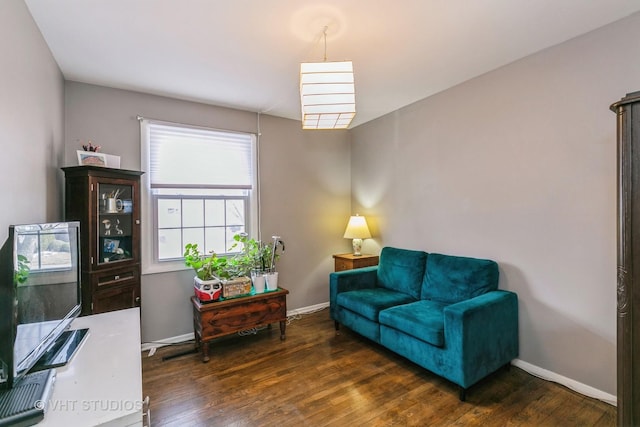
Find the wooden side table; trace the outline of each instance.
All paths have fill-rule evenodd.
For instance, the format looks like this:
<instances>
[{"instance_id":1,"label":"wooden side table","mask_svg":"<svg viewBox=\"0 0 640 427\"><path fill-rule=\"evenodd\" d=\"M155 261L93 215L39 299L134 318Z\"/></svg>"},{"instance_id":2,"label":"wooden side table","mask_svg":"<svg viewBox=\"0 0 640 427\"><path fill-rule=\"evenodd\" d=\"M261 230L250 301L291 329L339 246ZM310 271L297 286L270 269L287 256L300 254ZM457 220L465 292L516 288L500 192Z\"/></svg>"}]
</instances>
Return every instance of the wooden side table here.
<instances>
[{"instance_id":1,"label":"wooden side table","mask_svg":"<svg viewBox=\"0 0 640 427\"><path fill-rule=\"evenodd\" d=\"M216 338L252 328L271 324L279 321L281 335L280 339L284 341L287 316L286 297L289 291L279 287L278 290L244 297L240 297L217 302L201 303L195 296L191 297L193 309L193 321L196 344L202 351L203 362L209 361L209 342Z\"/></svg>"},{"instance_id":2,"label":"wooden side table","mask_svg":"<svg viewBox=\"0 0 640 427\"><path fill-rule=\"evenodd\" d=\"M375 255L364 254L359 256L356 256L351 253L345 254L337 254L333 255L335 262L335 266L334 270L337 272L347 270L378 265L379 261L379 256Z\"/></svg>"}]
</instances>

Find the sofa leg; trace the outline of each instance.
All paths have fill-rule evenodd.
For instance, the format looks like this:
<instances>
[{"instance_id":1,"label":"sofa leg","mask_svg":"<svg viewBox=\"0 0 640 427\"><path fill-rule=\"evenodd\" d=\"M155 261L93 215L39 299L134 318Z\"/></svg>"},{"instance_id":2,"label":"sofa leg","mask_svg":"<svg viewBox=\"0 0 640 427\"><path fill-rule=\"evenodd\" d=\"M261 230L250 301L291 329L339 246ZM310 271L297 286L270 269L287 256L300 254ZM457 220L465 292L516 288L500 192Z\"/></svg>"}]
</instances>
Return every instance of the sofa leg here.
<instances>
[{"instance_id":1,"label":"sofa leg","mask_svg":"<svg viewBox=\"0 0 640 427\"><path fill-rule=\"evenodd\" d=\"M338 321L334 321L335 325L336 334L339 334L340 332L340 323Z\"/></svg>"},{"instance_id":2,"label":"sofa leg","mask_svg":"<svg viewBox=\"0 0 640 427\"><path fill-rule=\"evenodd\" d=\"M460 386L459 389L459 399L461 402L465 402L466 400L466 389Z\"/></svg>"}]
</instances>

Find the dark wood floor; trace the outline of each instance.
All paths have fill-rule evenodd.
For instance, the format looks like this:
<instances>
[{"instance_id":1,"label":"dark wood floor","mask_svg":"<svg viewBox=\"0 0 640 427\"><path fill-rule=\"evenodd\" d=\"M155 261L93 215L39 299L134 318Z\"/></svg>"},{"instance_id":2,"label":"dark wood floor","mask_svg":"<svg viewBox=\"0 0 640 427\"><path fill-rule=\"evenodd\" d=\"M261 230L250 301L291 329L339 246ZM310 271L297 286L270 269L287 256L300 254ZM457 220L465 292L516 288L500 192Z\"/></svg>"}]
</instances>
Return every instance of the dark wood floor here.
<instances>
[{"instance_id":1,"label":"dark wood floor","mask_svg":"<svg viewBox=\"0 0 640 427\"><path fill-rule=\"evenodd\" d=\"M161 357L189 349L193 344L160 348L152 358L143 352L143 392L150 397L151 419L153 426L429 426L615 426L616 408L606 403L585 397L562 386L534 377L515 367L502 370L471 388L467 393L467 402L459 402L456 386L344 328L337 336L327 309L292 321L287 327L287 339L281 342L278 327L258 331L255 335L227 337L211 344L211 361L202 364L199 355L192 354L165 361Z\"/></svg>"}]
</instances>

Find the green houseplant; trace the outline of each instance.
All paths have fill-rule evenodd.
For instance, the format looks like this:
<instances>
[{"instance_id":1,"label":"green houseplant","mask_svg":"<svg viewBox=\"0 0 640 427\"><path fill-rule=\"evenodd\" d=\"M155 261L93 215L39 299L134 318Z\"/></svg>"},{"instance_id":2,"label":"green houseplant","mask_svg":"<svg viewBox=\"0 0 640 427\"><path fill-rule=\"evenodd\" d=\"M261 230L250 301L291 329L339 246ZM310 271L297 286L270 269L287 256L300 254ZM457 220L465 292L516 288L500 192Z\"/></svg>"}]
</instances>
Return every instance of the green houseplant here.
<instances>
[{"instance_id":1,"label":"green houseplant","mask_svg":"<svg viewBox=\"0 0 640 427\"><path fill-rule=\"evenodd\" d=\"M239 244L243 244L243 252L237 258L241 260L240 262L246 270L247 273L256 272L264 272L271 269L271 260L273 251L272 247L258 240L251 238L250 239L246 233L241 233L234 236L236 243L234 247Z\"/></svg>"},{"instance_id":2,"label":"green houseplant","mask_svg":"<svg viewBox=\"0 0 640 427\"><path fill-rule=\"evenodd\" d=\"M196 295L202 302L215 301L222 297L226 298L247 295L251 290L251 281L247 274L246 262L241 256L223 257L219 257L213 251L208 255L201 253L197 244L188 243L185 247L184 257L185 265L192 268L195 272L194 285Z\"/></svg>"},{"instance_id":3,"label":"green houseplant","mask_svg":"<svg viewBox=\"0 0 640 427\"><path fill-rule=\"evenodd\" d=\"M29 261L24 255L17 255L17 263L16 267L17 267L14 271L14 284L19 285L24 284L27 280L30 272Z\"/></svg>"},{"instance_id":4,"label":"green houseplant","mask_svg":"<svg viewBox=\"0 0 640 427\"><path fill-rule=\"evenodd\" d=\"M194 291L197 298L202 302L218 301L222 294L222 285L220 280L216 275L217 271L221 268L221 264L227 260L220 258L214 253L208 256L201 253L197 244L188 243L185 247L184 258L186 266L190 267L195 271L194 284Z\"/></svg>"},{"instance_id":5,"label":"green houseplant","mask_svg":"<svg viewBox=\"0 0 640 427\"><path fill-rule=\"evenodd\" d=\"M209 256L201 253L197 244L188 243L185 247L184 257L185 265L192 268L195 272L198 279L205 281L219 279L219 276L224 269L224 265L226 264L226 259L218 257L213 251Z\"/></svg>"},{"instance_id":6,"label":"green houseplant","mask_svg":"<svg viewBox=\"0 0 640 427\"><path fill-rule=\"evenodd\" d=\"M196 293L202 301L218 288L222 289L221 295L226 297L247 295L245 283L253 283L255 293L263 293L267 284L269 290L277 289L277 273L275 269L275 262L280 258L276 251L279 244L284 251L284 245L279 236L273 236L273 242L269 244L249 237L245 232L234 235L234 242L232 250L242 244L242 250L234 255L223 257L212 252L208 255L202 253L199 249L197 244L190 243L186 245L184 255L185 265L192 268L196 275L194 282ZM199 293L200 289L208 293Z\"/></svg>"},{"instance_id":7,"label":"green houseplant","mask_svg":"<svg viewBox=\"0 0 640 427\"><path fill-rule=\"evenodd\" d=\"M243 252L237 256L246 272L250 273L254 287L255 293L262 293L266 284L268 290L276 290L278 274L275 270L275 264L280 255L277 252L277 248L280 244L284 252L284 242L280 240L280 236L272 236L273 240L270 244L251 238L245 233L241 233L234 236L236 243L234 246L239 244L243 244Z\"/></svg>"}]
</instances>

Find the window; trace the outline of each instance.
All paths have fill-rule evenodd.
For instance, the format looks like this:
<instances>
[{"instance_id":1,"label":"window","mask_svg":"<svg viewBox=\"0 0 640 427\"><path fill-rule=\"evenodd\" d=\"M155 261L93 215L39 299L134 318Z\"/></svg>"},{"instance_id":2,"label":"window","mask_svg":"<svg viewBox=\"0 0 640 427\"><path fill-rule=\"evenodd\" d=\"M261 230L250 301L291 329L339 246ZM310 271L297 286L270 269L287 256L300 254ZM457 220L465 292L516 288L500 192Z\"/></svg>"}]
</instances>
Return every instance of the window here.
<instances>
[{"instance_id":1,"label":"window","mask_svg":"<svg viewBox=\"0 0 640 427\"><path fill-rule=\"evenodd\" d=\"M146 220L143 224L143 272L165 271L184 268L182 260L185 244L196 243L206 252L214 251L218 255L231 253L234 235L241 232L249 233L256 228L257 214L257 203L256 142L253 134L217 130L141 119L141 132L143 169L146 173L143 177L143 214Z\"/></svg>"},{"instance_id":2,"label":"window","mask_svg":"<svg viewBox=\"0 0 640 427\"><path fill-rule=\"evenodd\" d=\"M72 258L69 235L66 229L61 231L42 229L38 226L25 225L27 226L20 226L24 229L16 239L16 253L23 258L17 259L18 263L25 264L30 273L57 270L68 270L72 268Z\"/></svg>"}]
</instances>

